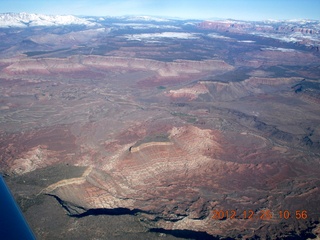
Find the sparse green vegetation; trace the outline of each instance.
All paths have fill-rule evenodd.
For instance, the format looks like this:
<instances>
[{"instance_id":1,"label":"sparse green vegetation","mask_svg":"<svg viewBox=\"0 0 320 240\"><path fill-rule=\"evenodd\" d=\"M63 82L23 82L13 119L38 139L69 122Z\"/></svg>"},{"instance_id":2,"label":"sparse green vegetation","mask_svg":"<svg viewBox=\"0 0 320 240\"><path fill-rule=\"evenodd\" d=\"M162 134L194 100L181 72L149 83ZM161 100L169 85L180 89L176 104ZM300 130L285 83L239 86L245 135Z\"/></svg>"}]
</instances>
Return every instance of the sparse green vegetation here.
<instances>
[{"instance_id":1,"label":"sparse green vegetation","mask_svg":"<svg viewBox=\"0 0 320 240\"><path fill-rule=\"evenodd\" d=\"M37 51L25 52L23 53L27 55L27 57L31 57L39 55L54 53L61 51L68 50L68 48L62 48L64 49L60 49L49 51Z\"/></svg>"},{"instance_id":2,"label":"sparse green vegetation","mask_svg":"<svg viewBox=\"0 0 320 240\"><path fill-rule=\"evenodd\" d=\"M189 117L191 118L187 118L186 121L189 123L195 123L197 120L197 118L193 117Z\"/></svg>"},{"instance_id":3,"label":"sparse green vegetation","mask_svg":"<svg viewBox=\"0 0 320 240\"><path fill-rule=\"evenodd\" d=\"M161 134L147 136L143 139L139 141L131 147L136 147L144 143L153 142L167 142L171 141L169 139L169 134L167 133L159 133Z\"/></svg>"},{"instance_id":4,"label":"sparse green vegetation","mask_svg":"<svg viewBox=\"0 0 320 240\"><path fill-rule=\"evenodd\" d=\"M197 118L192 115L184 113L178 112L172 112L171 114L174 116L180 117L189 123L195 123L197 120Z\"/></svg>"},{"instance_id":5,"label":"sparse green vegetation","mask_svg":"<svg viewBox=\"0 0 320 240\"><path fill-rule=\"evenodd\" d=\"M183 117L192 116L190 115L185 113L177 112L173 112L171 114L174 116Z\"/></svg>"},{"instance_id":6,"label":"sparse green vegetation","mask_svg":"<svg viewBox=\"0 0 320 240\"><path fill-rule=\"evenodd\" d=\"M166 87L162 86L158 86L157 89L162 90L166 89Z\"/></svg>"}]
</instances>

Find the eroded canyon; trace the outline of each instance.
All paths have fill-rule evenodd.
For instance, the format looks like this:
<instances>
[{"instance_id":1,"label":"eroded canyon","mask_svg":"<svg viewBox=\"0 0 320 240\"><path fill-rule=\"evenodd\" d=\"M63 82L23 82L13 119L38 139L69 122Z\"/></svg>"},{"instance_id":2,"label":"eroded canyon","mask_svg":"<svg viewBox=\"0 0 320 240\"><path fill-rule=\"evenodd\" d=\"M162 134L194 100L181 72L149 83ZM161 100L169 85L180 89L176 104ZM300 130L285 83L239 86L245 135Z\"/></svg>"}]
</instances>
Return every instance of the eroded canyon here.
<instances>
[{"instance_id":1,"label":"eroded canyon","mask_svg":"<svg viewBox=\"0 0 320 240\"><path fill-rule=\"evenodd\" d=\"M258 28L254 23L228 24L224 23L171 21L162 23L107 19L91 26L36 27L0 29L3 44L0 50L0 128L1 170L38 239L175 239L182 237L188 239L301 239L319 237L320 187L320 101L319 30L299 31L299 42L282 41L280 37L292 31L288 26L269 28L267 23L260 30L264 34L255 34ZM291 217L285 218L279 212L289 211ZM226 211L235 213L232 218ZM221 217L214 215L218 209ZM304 35L310 41L302 41Z\"/></svg>"}]
</instances>

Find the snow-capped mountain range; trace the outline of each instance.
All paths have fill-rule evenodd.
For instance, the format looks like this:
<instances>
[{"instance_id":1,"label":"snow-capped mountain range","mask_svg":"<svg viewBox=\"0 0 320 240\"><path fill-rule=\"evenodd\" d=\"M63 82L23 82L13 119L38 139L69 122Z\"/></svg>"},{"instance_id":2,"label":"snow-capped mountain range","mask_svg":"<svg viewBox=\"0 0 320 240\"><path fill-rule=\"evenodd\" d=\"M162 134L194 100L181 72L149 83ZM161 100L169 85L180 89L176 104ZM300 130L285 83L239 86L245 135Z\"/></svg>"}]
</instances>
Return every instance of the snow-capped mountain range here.
<instances>
[{"instance_id":1,"label":"snow-capped mountain range","mask_svg":"<svg viewBox=\"0 0 320 240\"><path fill-rule=\"evenodd\" d=\"M22 12L24 13L0 13L0 28L17 27L51 26L72 25L84 25L90 27L96 26L100 25L100 22L105 20L109 18L127 22L169 22L174 20L172 19L162 18L158 17L146 16L129 16L107 17L78 17L71 15L52 15L38 14L28 13ZM265 24L288 24L293 23L305 26L309 24L313 26L317 24L319 29L320 25L319 21L311 20L305 20L268 20L259 22ZM211 20L223 23L252 23L251 21L233 20L220 19L218 20Z\"/></svg>"},{"instance_id":2,"label":"snow-capped mountain range","mask_svg":"<svg viewBox=\"0 0 320 240\"><path fill-rule=\"evenodd\" d=\"M86 17L88 18L82 17L78 17L71 15L55 15L33 14L28 13L22 12L24 13L0 13L0 28L17 27L23 27L46 26L50 26L73 25L84 25L89 27L96 26L100 26L99 22L108 19L108 17ZM145 16L122 16L120 17L112 17L112 18L130 22L168 22L171 20L157 17Z\"/></svg>"},{"instance_id":3,"label":"snow-capped mountain range","mask_svg":"<svg viewBox=\"0 0 320 240\"><path fill-rule=\"evenodd\" d=\"M156 17L144 16L97 17L78 17L71 15L52 15L21 13L0 13L0 28L23 28L41 26L47 27L54 26L79 25L85 26L88 28L98 29L106 27L114 29L128 28L135 29L139 29L145 31L140 34L131 34L124 36L130 40L136 40L140 41L144 39L150 39L153 41L159 38L180 38L184 39L197 38L188 28L187 32L182 32L188 22L180 20L176 20ZM298 42L308 47L315 47L319 52L320 36L320 21L310 20L295 20L277 21L269 20L257 22L253 21L246 21L226 19L224 20L208 21L194 20L191 24L196 32L200 29L212 30L218 32L229 32L253 35L276 39L285 42ZM209 37L218 38L231 39L228 37L222 36L214 34ZM163 32L159 33L155 33L149 29L155 29L163 28Z\"/></svg>"},{"instance_id":4,"label":"snow-capped mountain range","mask_svg":"<svg viewBox=\"0 0 320 240\"><path fill-rule=\"evenodd\" d=\"M50 26L73 25L79 25L94 26L98 24L90 21L86 19L77 17L70 15L47 15L39 14L19 13L4 13L0 15L0 27L21 27L44 26Z\"/></svg>"}]
</instances>

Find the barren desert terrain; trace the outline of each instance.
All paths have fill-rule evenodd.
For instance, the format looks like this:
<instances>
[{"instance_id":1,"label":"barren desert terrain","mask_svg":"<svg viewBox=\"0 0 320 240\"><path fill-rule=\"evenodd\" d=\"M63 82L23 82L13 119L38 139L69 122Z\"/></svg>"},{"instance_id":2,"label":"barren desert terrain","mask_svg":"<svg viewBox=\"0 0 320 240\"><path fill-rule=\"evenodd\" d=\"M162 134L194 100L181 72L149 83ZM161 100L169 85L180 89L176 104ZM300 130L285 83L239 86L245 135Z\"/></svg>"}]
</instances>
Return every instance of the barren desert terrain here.
<instances>
[{"instance_id":1,"label":"barren desert terrain","mask_svg":"<svg viewBox=\"0 0 320 240\"><path fill-rule=\"evenodd\" d=\"M38 239L303 239L320 237L320 64L320 31L318 22L298 23L199 21L169 20L162 22L117 18L87 18L77 25L10 27L0 28L1 43L0 54L0 169Z\"/></svg>"}]
</instances>

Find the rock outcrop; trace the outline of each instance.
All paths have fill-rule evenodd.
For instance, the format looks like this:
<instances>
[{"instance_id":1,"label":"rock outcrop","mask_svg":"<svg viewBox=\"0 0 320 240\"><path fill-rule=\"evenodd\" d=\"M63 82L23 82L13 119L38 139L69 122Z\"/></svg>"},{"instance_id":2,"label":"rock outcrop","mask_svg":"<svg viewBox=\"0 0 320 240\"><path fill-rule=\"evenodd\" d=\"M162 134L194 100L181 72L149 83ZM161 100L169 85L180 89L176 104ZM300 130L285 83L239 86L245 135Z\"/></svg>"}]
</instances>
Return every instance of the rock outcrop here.
<instances>
[{"instance_id":1,"label":"rock outcrop","mask_svg":"<svg viewBox=\"0 0 320 240\"><path fill-rule=\"evenodd\" d=\"M277 215L280 209L305 209L310 211L309 207L314 206L319 192L316 181L310 177L306 191L303 196L311 201L307 204L299 201L300 195L291 196L293 189L306 183L305 172L311 176L318 171L313 167L302 166L302 162L292 165L288 158L290 153L269 148L269 143L263 138L246 133L238 134L235 139L228 137L216 130L202 129L193 126L173 127L169 132L169 141L144 143L133 148L121 149L100 168L90 167L86 170L82 177L62 180L44 189L46 193L57 197L71 215L79 215L91 209L128 209L139 213L139 217L149 228L173 230L189 230L207 233L214 236L227 236L232 237L235 229L243 232L243 237L254 237L255 230L260 229L262 222L268 223L270 228L262 230L266 235L268 230L275 234L279 229L279 224L284 222ZM219 220L214 218L214 210L237 211L236 218L229 217ZM250 220L243 216L243 211L254 210L255 220ZM266 209L270 210L275 217L262 219L263 214ZM261 160L268 156L268 161Z\"/></svg>"},{"instance_id":2,"label":"rock outcrop","mask_svg":"<svg viewBox=\"0 0 320 240\"><path fill-rule=\"evenodd\" d=\"M219 31L225 31L241 33L250 32L257 32L280 33L288 33L297 32L310 35L315 34L319 34L319 29L314 28L302 27L306 23L292 22L286 22L284 21L279 23L265 22L250 22L242 21L228 20L226 21L205 21L198 24L199 28L216 30Z\"/></svg>"},{"instance_id":3,"label":"rock outcrop","mask_svg":"<svg viewBox=\"0 0 320 240\"><path fill-rule=\"evenodd\" d=\"M163 62L154 60L133 58L121 57L84 56L74 56L66 59L23 59L7 66L4 70L4 72L10 75L36 74L47 75L54 73L63 73L85 71L90 71L90 69L94 68L106 70L123 69L129 71L134 71L134 70L155 72L160 77L175 77L196 74L194 75L218 71L226 71L231 70L234 68L225 62L220 60L215 60L193 61L181 60L173 62Z\"/></svg>"},{"instance_id":4,"label":"rock outcrop","mask_svg":"<svg viewBox=\"0 0 320 240\"><path fill-rule=\"evenodd\" d=\"M202 23L197 27L195 22L171 21L164 24L135 22L126 18L114 20L91 18L102 26L68 26L58 27L11 28L1 31L0 68L0 171L11 180L13 193L18 196L19 201L39 239L102 239L106 238L119 239L119 232L124 239L174 239L169 234L181 233L184 237L202 239L218 238L253 239L315 238L319 231L319 165L320 141L319 84L318 21L278 22L219 21ZM279 214L288 211L291 216L287 219ZM75 218L66 216L64 209ZM84 231L87 227L95 231Z\"/></svg>"},{"instance_id":5,"label":"rock outcrop","mask_svg":"<svg viewBox=\"0 0 320 240\"><path fill-rule=\"evenodd\" d=\"M186 99L190 101L196 99L199 95L208 93L209 91L207 87L203 84L201 82L199 83L194 85L190 87L183 88L175 90L170 90L166 95L174 99L182 99L180 98Z\"/></svg>"},{"instance_id":6,"label":"rock outcrop","mask_svg":"<svg viewBox=\"0 0 320 240\"><path fill-rule=\"evenodd\" d=\"M181 100L186 99L189 101L197 99L199 96L206 95L208 99L211 99L215 101L231 101L239 98L248 96L256 94L260 94L279 91L284 87L289 88L290 84L296 83L302 80L302 78L295 77L289 78L269 78L255 77L251 77L241 82L231 82L211 81L207 81L201 80L196 84L190 87L187 87L175 90L170 90L166 95L173 99Z\"/></svg>"}]
</instances>

